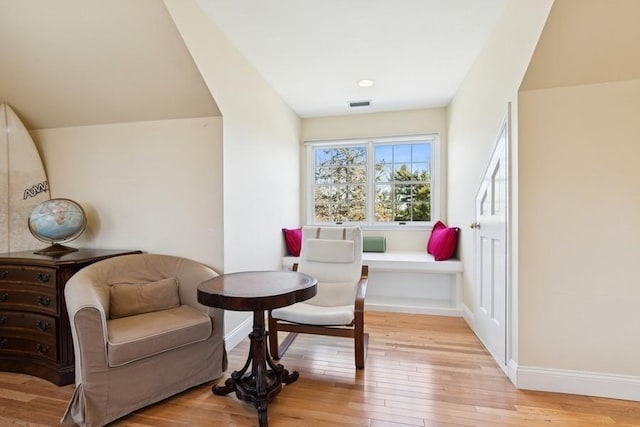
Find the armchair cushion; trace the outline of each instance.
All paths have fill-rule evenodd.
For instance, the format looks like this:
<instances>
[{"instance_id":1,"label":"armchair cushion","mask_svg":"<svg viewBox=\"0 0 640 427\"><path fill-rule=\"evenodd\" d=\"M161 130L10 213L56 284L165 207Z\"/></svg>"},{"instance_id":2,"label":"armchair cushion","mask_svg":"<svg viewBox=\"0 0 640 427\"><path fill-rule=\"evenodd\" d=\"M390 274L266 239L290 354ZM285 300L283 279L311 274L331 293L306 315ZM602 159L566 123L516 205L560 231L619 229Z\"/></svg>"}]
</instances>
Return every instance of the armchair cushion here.
<instances>
[{"instance_id":1,"label":"armchair cushion","mask_svg":"<svg viewBox=\"0 0 640 427\"><path fill-rule=\"evenodd\" d=\"M110 318L115 319L119 318L175 308L180 306L180 301L178 289L178 284L176 278L171 277L153 282L132 284L128 283L113 284L110 288Z\"/></svg>"},{"instance_id":2,"label":"armchair cushion","mask_svg":"<svg viewBox=\"0 0 640 427\"><path fill-rule=\"evenodd\" d=\"M209 316L190 306L183 305L176 308L151 312L109 320L107 322L108 337L107 346L107 359L109 367L115 367L196 342L203 341L210 337L212 330L212 323Z\"/></svg>"}]
</instances>

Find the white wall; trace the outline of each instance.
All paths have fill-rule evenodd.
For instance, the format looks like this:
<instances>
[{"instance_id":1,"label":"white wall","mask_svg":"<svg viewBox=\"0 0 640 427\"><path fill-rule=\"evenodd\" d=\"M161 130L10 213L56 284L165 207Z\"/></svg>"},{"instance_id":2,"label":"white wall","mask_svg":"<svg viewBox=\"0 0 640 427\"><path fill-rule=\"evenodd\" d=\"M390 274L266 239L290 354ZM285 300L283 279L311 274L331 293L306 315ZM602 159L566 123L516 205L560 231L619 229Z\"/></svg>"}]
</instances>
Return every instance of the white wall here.
<instances>
[{"instance_id":1,"label":"white wall","mask_svg":"<svg viewBox=\"0 0 640 427\"><path fill-rule=\"evenodd\" d=\"M224 162L225 272L247 269L276 268L280 265L283 243L281 227L299 221L299 119L207 16L195 1L167 0L166 5L201 73L223 115Z\"/></svg>"},{"instance_id":2,"label":"white wall","mask_svg":"<svg viewBox=\"0 0 640 427\"><path fill-rule=\"evenodd\" d=\"M194 0L164 0L167 8L223 116L223 166L224 254L224 272L279 269L284 248L284 242L281 229L300 222L300 149L299 142L300 120L230 42ZM241 312L227 312L225 329L228 334L251 315Z\"/></svg>"},{"instance_id":3,"label":"white wall","mask_svg":"<svg viewBox=\"0 0 640 427\"><path fill-rule=\"evenodd\" d=\"M440 138L442 166L440 173L441 184L446 190L447 182L447 113L446 108L433 108L427 109L328 117L308 118L302 119L301 128L301 142L316 140L325 140L424 134L431 133L440 133ZM426 245L430 231L366 231L365 235L386 235L387 251L425 251ZM447 218L446 197L446 191L442 191L440 203L441 207L441 219L446 222ZM303 223L306 216L304 194L301 208ZM303 165L300 179L304 184L306 176ZM302 149L300 160L301 164L305 165L305 153Z\"/></svg>"},{"instance_id":4,"label":"white wall","mask_svg":"<svg viewBox=\"0 0 640 427\"><path fill-rule=\"evenodd\" d=\"M69 245L103 248L138 249L146 252L172 254L198 260L221 272L223 267L222 190L222 123L220 117L170 120L38 130L32 132L32 136L39 148L48 176L52 197L64 197L73 199L82 205L88 215L88 227L81 237Z\"/></svg>"},{"instance_id":5,"label":"white wall","mask_svg":"<svg viewBox=\"0 0 640 427\"><path fill-rule=\"evenodd\" d=\"M460 242L458 251L464 263L463 301L469 310L473 311L474 279L475 263L473 234L469 228L475 217L475 197L496 140L500 126L507 112L508 102L512 103L512 126L511 130L512 176L517 187L517 165L512 157L517 153L517 92L552 4L552 0L519 0L509 2L488 41L470 70L449 108L449 183L448 202L450 223L461 227ZM517 230L518 224L516 214L512 219L512 229ZM512 237L512 251L517 249L515 233ZM517 201L517 192L512 196L512 204ZM518 289L514 282L513 288Z\"/></svg>"},{"instance_id":6,"label":"white wall","mask_svg":"<svg viewBox=\"0 0 640 427\"><path fill-rule=\"evenodd\" d=\"M640 280L638 276L638 243L640 239L640 187L638 183L638 171L640 123L640 80L625 81L520 92L520 254L519 261L520 365L603 373L640 376L640 335L637 327L640 323Z\"/></svg>"}]
</instances>

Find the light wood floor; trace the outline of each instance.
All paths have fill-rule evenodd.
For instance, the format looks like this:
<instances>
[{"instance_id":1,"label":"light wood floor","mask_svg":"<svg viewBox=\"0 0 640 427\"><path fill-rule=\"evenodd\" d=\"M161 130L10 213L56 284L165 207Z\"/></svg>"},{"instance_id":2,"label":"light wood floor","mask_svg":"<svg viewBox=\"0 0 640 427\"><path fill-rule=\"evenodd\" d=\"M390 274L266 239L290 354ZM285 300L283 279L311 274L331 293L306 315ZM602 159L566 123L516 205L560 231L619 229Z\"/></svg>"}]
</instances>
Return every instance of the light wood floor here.
<instances>
[{"instance_id":1,"label":"light wood floor","mask_svg":"<svg viewBox=\"0 0 640 427\"><path fill-rule=\"evenodd\" d=\"M300 371L300 379L282 390L269 407L269 426L366 426L375 427L420 426L533 426L538 425L577 426L640 425L640 402L516 390L497 366L461 318L369 312L366 317L366 328L370 334L369 351L365 370L356 372L353 360L352 343L348 339L307 336L299 336L281 361L287 369ZM190 390L116 421L112 426L147 427L220 426L256 426L257 418L253 407L237 400L234 394L222 397L210 394L211 383ZM0 373L0 426L56 426L74 386L57 387L41 379L20 374ZM247 338L229 354L230 370L238 369L245 363L248 346Z\"/></svg>"}]
</instances>

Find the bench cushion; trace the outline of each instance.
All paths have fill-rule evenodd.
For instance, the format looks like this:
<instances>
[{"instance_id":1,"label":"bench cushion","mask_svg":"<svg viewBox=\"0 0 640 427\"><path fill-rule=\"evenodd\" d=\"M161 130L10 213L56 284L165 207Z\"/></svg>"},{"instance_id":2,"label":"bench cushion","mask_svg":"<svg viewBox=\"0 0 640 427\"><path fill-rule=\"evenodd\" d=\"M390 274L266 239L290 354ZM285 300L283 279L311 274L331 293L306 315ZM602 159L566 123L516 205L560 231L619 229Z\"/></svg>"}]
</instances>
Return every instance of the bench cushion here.
<instances>
[{"instance_id":1,"label":"bench cushion","mask_svg":"<svg viewBox=\"0 0 640 427\"><path fill-rule=\"evenodd\" d=\"M212 333L212 325L210 317L206 314L189 306L183 305L176 308L114 319L107 321L108 326L107 359L110 367L120 366L134 361L170 350L193 343L206 340Z\"/></svg>"},{"instance_id":2,"label":"bench cushion","mask_svg":"<svg viewBox=\"0 0 640 427\"><path fill-rule=\"evenodd\" d=\"M363 252L379 252L384 253L386 250L386 238L383 236L363 236Z\"/></svg>"},{"instance_id":3,"label":"bench cushion","mask_svg":"<svg viewBox=\"0 0 640 427\"><path fill-rule=\"evenodd\" d=\"M434 226L427 244L427 252L433 255L436 261L440 261L447 260L452 257L456 250L459 231L459 227L448 227L439 220Z\"/></svg>"}]
</instances>

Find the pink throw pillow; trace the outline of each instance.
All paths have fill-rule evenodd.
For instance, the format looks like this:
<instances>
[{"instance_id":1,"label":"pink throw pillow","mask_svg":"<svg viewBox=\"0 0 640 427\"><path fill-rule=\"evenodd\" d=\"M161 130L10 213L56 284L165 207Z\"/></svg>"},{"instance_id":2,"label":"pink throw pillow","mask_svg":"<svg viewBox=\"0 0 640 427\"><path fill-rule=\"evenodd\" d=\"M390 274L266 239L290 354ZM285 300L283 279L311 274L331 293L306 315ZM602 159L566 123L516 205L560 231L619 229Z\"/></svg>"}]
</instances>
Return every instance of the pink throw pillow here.
<instances>
[{"instance_id":1,"label":"pink throw pillow","mask_svg":"<svg viewBox=\"0 0 640 427\"><path fill-rule=\"evenodd\" d=\"M439 220L433 227L427 246L427 252L433 255L435 260L438 261L446 260L452 257L456 250L459 230L459 227L448 227Z\"/></svg>"},{"instance_id":2,"label":"pink throw pillow","mask_svg":"<svg viewBox=\"0 0 640 427\"><path fill-rule=\"evenodd\" d=\"M282 230L284 235L286 247L288 252L290 256L298 257L300 255L302 239L302 228L290 229L283 228Z\"/></svg>"}]
</instances>

